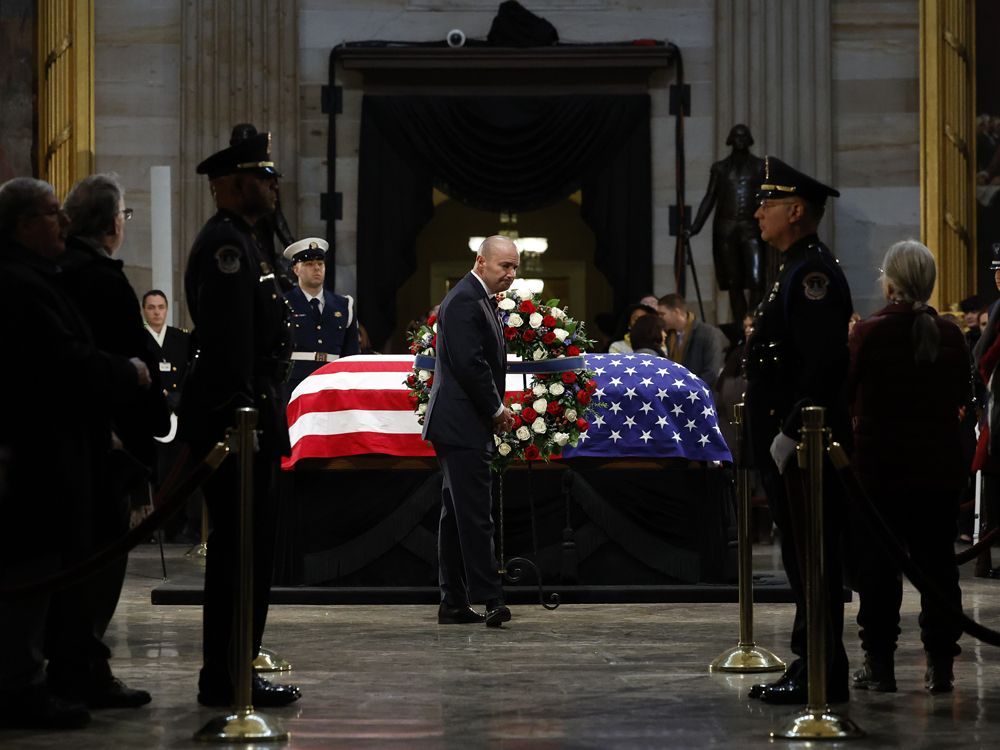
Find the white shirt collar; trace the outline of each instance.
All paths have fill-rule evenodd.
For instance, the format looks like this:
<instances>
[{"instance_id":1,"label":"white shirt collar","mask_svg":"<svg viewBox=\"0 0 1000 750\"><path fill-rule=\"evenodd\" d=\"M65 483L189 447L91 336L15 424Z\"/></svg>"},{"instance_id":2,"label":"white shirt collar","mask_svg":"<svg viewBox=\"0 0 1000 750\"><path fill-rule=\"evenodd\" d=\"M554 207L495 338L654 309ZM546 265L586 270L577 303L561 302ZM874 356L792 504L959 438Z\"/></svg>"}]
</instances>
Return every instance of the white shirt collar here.
<instances>
[{"instance_id":1,"label":"white shirt collar","mask_svg":"<svg viewBox=\"0 0 1000 750\"><path fill-rule=\"evenodd\" d=\"M158 346L162 349L166 331L168 326L165 323L162 327L159 333L158 333L147 324L146 323L146 327L149 333L154 339L157 343Z\"/></svg>"}]
</instances>

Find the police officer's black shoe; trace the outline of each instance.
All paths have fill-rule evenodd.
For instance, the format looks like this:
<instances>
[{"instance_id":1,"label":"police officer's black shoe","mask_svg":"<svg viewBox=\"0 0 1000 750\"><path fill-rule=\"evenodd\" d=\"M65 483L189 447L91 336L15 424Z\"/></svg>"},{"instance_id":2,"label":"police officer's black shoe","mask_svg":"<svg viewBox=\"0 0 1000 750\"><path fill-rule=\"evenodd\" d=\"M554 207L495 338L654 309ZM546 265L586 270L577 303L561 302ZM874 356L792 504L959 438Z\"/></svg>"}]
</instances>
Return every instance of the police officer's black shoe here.
<instances>
[{"instance_id":1,"label":"police officer's black shoe","mask_svg":"<svg viewBox=\"0 0 1000 750\"><path fill-rule=\"evenodd\" d=\"M255 674L252 679L252 696L251 701L254 707L262 708L286 706L298 700L301 696L301 690L296 685L272 683ZM198 701L201 705L217 707L228 707L233 705L233 691L230 684L206 684L200 681Z\"/></svg>"},{"instance_id":2,"label":"police officer's black shoe","mask_svg":"<svg viewBox=\"0 0 1000 750\"><path fill-rule=\"evenodd\" d=\"M897 686L894 671L894 660L891 654L887 657L881 656L866 655L863 667L855 672L852 678L852 686L856 689L863 689L878 692L897 692Z\"/></svg>"},{"instance_id":3,"label":"police officer's black shoe","mask_svg":"<svg viewBox=\"0 0 1000 750\"><path fill-rule=\"evenodd\" d=\"M485 620L485 615L478 612L468 605L460 606L453 606L443 602L439 605L438 618L438 624L482 624Z\"/></svg>"},{"instance_id":4,"label":"police officer's black shoe","mask_svg":"<svg viewBox=\"0 0 1000 750\"><path fill-rule=\"evenodd\" d=\"M511 620L511 614L510 610L505 604L502 599L491 599L487 604L487 611L485 615L485 623L487 627L498 628L502 626L502 624Z\"/></svg>"},{"instance_id":5,"label":"police officer's black shoe","mask_svg":"<svg viewBox=\"0 0 1000 750\"><path fill-rule=\"evenodd\" d=\"M0 690L0 728L49 729L77 729L86 726L90 721L91 717L85 706L80 703L66 701L51 693L45 685L36 685L16 691Z\"/></svg>"},{"instance_id":6,"label":"police officer's black shoe","mask_svg":"<svg viewBox=\"0 0 1000 750\"><path fill-rule=\"evenodd\" d=\"M953 657L932 657L928 655L927 660L927 668L925 674L925 681L926 689L931 693L936 694L952 692L954 680L953 669Z\"/></svg>"}]
</instances>

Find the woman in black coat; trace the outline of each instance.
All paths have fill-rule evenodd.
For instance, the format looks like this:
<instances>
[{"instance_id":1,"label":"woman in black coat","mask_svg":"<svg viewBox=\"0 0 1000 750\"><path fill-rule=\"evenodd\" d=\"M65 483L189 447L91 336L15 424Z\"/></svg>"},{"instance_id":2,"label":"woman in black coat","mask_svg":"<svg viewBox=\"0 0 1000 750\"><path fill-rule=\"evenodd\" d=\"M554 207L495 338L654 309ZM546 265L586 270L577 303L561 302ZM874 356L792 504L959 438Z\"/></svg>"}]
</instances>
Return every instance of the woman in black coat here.
<instances>
[{"instance_id":1,"label":"woman in black coat","mask_svg":"<svg viewBox=\"0 0 1000 750\"><path fill-rule=\"evenodd\" d=\"M960 443L960 413L970 396L968 348L961 330L926 304L935 285L936 267L930 251L917 241L909 240L892 245L884 258L881 285L888 304L871 317L856 324L849 340L851 356L848 385L854 440L853 464L866 491L898 538L906 545L913 560L957 608L962 606L953 546L959 501L967 472ZM854 675L854 687L892 693L896 688L893 657L899 632L902 581L899 567L887 557L877 535L858 517L851 523L860 605L857 619L865 655L865 666ZM927 658L926 687L932 692L951 691L953 657L958 654L959 626L922 593L920 618L921 636Z\"/></svg>"}]
</instances>

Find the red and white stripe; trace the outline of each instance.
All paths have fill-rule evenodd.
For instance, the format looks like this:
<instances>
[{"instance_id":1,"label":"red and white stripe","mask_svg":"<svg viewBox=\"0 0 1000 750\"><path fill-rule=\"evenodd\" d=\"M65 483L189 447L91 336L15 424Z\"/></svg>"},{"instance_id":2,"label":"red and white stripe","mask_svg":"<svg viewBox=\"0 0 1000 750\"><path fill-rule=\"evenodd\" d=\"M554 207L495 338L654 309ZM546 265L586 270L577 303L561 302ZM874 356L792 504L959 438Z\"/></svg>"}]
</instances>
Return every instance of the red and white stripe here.
<instances>
[{"instance_id":1,"label":"red and white stripe","mask_svg":"<svg viewBox=\"0 0 1000 750\"><path fill-rule=\"evenodd\" d=\"M433 448L421 438L422 428L413 409L405 379L413 369L414 357L409 355L356 355L328 363L303 380L293 392L287 411L292 454L282 465L291 469L299 460L307 458L327 458L375 453L397 456L434 456ZM523 377L508 375L507 392L519 392L524 388Z\"/></svg>"}]
</instances>

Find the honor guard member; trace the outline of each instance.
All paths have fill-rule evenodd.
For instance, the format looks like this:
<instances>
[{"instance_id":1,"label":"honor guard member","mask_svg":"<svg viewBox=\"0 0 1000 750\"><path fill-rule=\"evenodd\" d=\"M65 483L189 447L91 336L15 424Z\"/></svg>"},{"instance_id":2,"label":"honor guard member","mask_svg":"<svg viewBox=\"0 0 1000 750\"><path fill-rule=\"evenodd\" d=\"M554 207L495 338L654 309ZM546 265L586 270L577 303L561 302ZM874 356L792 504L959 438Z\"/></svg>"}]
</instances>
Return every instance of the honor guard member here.
<instances>
[{"instance_id":1,"label":"honor guard member","mask_svg":"<svg viewBox=\"0 0 1000 750\"><path fill-rule=\"evenodd\" d=\"M801 421L801 407L812 405L826 407L826 424L842 444L850 437L844 390L849 356L846 337L853 308L849 286L837 260L816 234L827 198L840 193L769 155L765 158L756 216L763 239L779 251L782 264L775 284L756 312L747 346L745 366L747 381L747 427L752 459L761 476L773 518L781 534L782 559L797 604L790 648L798 657L776 683L751 687L750 695L770 703L791 704L807 702L805 603L803 569L805 532L802 475L794 457ZM828 603L827 694L831 703L848 700L848 662L842 639L843 625L842 573L839 548L844 504L831 472L824 472L824 484L824 530Z\"/></svg>"},{"instance_id":2,"label":"honor guard member","mask_svg":"<svg viewBox=\"0 0 1000 750\"><path fill-rule=\"evenodd\" d=\"M360 339L353 297L335 294L324 288L325 270L325 259L328 243L320 238L307 238L289 245L283 255L290 263L298 283L286 296L291 312L294 347L291 357L294 365L288 387L289 394L307 376L327 362L360 353Z\"/></svg>"},{"instance_id":3,"label":"honor guard member","mask_svg":"<svg viewBox=\"0 0 1000 750\"><path fill-rule=\"evenodd\" d=\"M190 332L186 329L171 326L166 324L168 305L165 293L158 289L152 289L144 294L142 300L142 311L153 352L159 361L159 375L171 412L176 412L180 396L180 387L186 373L190 354Z\"/></svg>"},{"instance_id":4,"label":"honor guard member","mask_svg":"<svg viewBox=\"0 0 1000 750\"><path fill-rule=\"evenodd\" d=\"M256 134L211 156L197 166L197 173L207 175L218 210L194 240L185 274L185 290L193 323L192 348L196 353L182 392L178 416L180 439L191 446L194 457L202 456L234 426L237 408L255 407L258 411L253 469L253 655L259 652L268 606L274 555L277 496L275 485L280 457L290 453L282 393L290 366L287 308L271 265L253 233L253 224L273 211L278 173L270 156L270 133ZM212 525L205 576L203 622L203 666L200 673L198 701L204 705L229 706L233 699L233 640L235 594L238 589L238 546L239 462L229 458L202 486ZM271 707L289 704L301 695L294 686L272 684L254 675L251 698L255 706Z\"/></svg>"}]
</instances>

